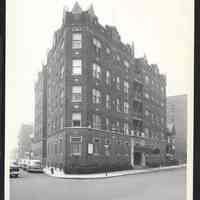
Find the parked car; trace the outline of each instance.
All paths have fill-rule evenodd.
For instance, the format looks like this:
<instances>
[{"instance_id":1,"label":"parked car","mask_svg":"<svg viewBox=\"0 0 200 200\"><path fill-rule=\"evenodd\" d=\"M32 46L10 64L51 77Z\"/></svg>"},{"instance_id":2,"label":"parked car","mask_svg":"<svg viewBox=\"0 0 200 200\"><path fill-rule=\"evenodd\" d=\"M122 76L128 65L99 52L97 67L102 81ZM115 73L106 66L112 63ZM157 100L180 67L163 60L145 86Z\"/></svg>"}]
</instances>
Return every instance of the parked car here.
<instances>
[{"instance_id":1,"label":"parked car","mask_svg":"<svg viewBox=\"0 0 200 200\"><path fill-rule=\"evenodd\" d=\"M24 166L24 159L20 159L18 165L19 163L19 166L22 170Z\"/></svg>"},{"instance_id":2,"label":"parked car","mask_svg":"<svg viewBox=\"0 0 200 200\"><path fill-rule=\"evenodd\" d=\"M32 172L43 172L42 164L40 160L29 160L27 166L27 171Z\"/></svg>"},{"instance_id":3,"label":"parked car","mask_svg":"<svg viewBox=\"0 0 200 200\"><path fill-rule=\"evenodd\" d=\"M24 170L28 169L27 168L28 159L21 159L19 163L20 168Z\"/></svg>"},{"instance_id":4,"label":"parked car","mask_svg":"<svg viewBox=\"0 0 200 200\"><path fill-rule=\"evenodd\" d=\"M15 160L11 160L10 165L10 177L18 177L20 173L20 168L17 161Z\"/></svg>"}]
</instances>

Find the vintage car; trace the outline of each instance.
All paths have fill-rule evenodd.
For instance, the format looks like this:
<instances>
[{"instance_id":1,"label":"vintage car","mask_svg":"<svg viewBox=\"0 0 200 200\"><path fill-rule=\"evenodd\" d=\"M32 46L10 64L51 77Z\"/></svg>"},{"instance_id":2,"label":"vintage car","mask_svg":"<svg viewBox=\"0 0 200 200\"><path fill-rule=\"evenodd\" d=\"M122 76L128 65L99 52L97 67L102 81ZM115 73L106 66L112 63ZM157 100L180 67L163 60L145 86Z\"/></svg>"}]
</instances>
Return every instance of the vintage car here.
<instances>
[{"instance_id":1,"label":"vintage car","mask_svg":"<svg viewBox=\"0 0 200 200\"><path fill-rule=\"evenodd\" d=\"M27 166L26 170L29 172L43 172L42 164L40 160L29 160L27 164Z\"/></svg>"},{"instance_id":2,"label":"vintage car","mask_svg":"<svg viewBox=\"0 0 200 200\"><path fill-rule=\"evenodd\" d=\"M20 173L20 168L16 160L11 160L10 165L10 177L18 177Z\"/></svg>"}]
</instances>

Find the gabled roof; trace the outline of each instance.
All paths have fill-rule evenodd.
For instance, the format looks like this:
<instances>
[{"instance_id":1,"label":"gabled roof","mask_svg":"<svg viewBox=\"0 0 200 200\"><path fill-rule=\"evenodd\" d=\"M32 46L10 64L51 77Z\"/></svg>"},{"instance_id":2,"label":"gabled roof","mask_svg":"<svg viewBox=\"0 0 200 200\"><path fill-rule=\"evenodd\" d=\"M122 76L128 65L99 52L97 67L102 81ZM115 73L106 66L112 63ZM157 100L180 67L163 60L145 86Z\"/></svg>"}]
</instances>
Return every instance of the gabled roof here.
<instances>
[{"instance_id":1,"label":"gabled roof","mask_svg":"<svg viewBox=\"0 0 200 200\"><path fill-rule=\"evenodd\" d=\"M78 14L82 13L82 9L79 4L80 3L76 2L73 7L72 10L73 15L74 14Z\"/></svg>"}]
</instances>

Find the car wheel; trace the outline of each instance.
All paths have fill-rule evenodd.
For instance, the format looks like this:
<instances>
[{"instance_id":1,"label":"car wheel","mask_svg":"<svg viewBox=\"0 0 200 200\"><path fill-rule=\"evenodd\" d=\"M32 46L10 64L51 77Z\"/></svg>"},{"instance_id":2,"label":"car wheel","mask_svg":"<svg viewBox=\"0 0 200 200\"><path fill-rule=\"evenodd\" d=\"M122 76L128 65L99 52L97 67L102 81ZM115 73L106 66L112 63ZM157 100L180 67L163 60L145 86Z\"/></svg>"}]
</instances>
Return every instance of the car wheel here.
<instances>
[{"instance_id":1,"label":"car wheel","mask_svg":"<svg viewBox=\"0 0 200 200\"><path fill-rule=\"evenodd\" d=\"M15 178L18 178L18 174L17 175L16 173Z\"/></svg>"}]
</instances>

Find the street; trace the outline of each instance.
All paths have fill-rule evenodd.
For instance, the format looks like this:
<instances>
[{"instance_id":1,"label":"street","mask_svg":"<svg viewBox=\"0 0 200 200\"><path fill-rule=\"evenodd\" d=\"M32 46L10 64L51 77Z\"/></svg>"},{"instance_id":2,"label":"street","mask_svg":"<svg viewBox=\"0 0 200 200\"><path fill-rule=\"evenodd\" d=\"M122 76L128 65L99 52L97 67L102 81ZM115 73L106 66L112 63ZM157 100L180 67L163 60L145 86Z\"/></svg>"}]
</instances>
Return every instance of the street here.
<instances>
[{"instance_id":1,"label":"street","mask_svg":"<svg viewBox=\"0 0 200 200\"><path fill-rule=\"evenodd\" d=\"M183 169L179 169L146 174L130 175L112 178L105 179L89 180L76 180L53 178L48 176L44 174L23 172L20 178L10 178L10 200L67 200L65 199L74 200L134 200L132 199L139 200L182 200L186 199L186 170L184 167Z\"/></svg>"}]
</instances>

